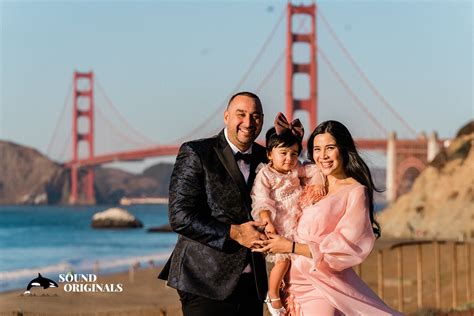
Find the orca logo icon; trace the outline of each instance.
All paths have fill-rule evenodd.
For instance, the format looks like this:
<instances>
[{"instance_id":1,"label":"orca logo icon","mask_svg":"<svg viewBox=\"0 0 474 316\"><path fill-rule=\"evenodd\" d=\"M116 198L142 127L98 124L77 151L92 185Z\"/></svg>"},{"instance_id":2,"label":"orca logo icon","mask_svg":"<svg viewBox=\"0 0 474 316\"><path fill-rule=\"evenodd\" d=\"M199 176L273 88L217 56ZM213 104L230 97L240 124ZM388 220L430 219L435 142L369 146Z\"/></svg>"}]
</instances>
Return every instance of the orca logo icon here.
<instances>
[{"instance_id":1,"label":"orca logo icon","mask_svg":"<svg viewBox=\"0 0 474 316\"><path fill-rule=\"evenodd\" d=\"M33 287L43 287L43 289L58 287L57 283L47 278L41 277L43 276L39 273L38 272L38 277L32 280L28 283L27 288L23 295L27 295L31 294L30 289Z\"/></svg>"}]
</instances>

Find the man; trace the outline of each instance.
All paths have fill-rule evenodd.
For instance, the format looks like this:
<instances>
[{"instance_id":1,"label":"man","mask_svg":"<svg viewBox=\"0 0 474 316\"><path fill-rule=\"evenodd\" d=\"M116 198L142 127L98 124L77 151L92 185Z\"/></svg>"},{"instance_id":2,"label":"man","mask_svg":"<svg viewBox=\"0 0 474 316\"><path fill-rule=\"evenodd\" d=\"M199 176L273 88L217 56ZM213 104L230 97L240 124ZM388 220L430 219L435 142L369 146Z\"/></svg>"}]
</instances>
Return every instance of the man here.
<instances>
[{"instance_id":1,"label":"man","mask_svg":"<svg viewBox=\"0 0 474 316\"><path fill-rule=\"evenodd\" d=\"M184 315L200 316L225 315L263 315L263 302L267 289L265 263L262 255L250 252L253 240L265 239L265 235L258 231L263 229L263 223L252 221L250 214L251 208L250 192L255 175L255 169L259 163L266 161L266 153L263 147L254 142L261 131L263 123L263 112L260 99L255 94L248 92L240 92L231 97L224 115L225 128L217 136L185 143L181 146L175 164L170 183L169 212L170 225L179 236L175 249L159 277L168 281L168 285L178 290Z\"/></svg>"}]
</instances>

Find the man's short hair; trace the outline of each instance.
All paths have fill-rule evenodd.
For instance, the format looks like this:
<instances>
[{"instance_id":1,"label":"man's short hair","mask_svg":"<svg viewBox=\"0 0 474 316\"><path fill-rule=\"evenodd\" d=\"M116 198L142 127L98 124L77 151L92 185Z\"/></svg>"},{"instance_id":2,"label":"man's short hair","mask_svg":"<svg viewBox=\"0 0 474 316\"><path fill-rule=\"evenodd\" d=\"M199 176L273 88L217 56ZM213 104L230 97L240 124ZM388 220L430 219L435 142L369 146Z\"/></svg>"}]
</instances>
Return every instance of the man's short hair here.
<instances>
[{"instance_id":1,"label":"man's short hair","mask_svg":"<svg viewBox=\"0 0 474 316\"><path fill-rule=\"evenodd\" d=\"M251 92L246 91L242 91L235 94L231 97L228 103L227 108L228 109L232 101L238 96L245 96L250 98L253 99L258 107L263 108L262 105L261 101L257 95Z\"/></svg>"}]
</instances>

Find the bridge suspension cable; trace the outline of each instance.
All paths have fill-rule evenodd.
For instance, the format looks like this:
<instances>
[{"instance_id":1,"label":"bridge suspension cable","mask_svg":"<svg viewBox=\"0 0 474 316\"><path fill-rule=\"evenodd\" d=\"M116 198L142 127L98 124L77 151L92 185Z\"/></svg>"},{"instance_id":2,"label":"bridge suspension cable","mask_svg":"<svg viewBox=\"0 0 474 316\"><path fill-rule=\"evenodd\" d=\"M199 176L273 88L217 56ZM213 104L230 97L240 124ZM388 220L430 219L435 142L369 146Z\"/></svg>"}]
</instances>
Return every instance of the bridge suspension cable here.
<instances>
[{"instance_id":1,"label":"bridge suspension cable","mask_svg":"<svg viewBox=\"0 0 474 316\"><path fill-rule=\"evenodd\" d=\"M272 66L269 71L266 75L262 80L258 86L255 90L255 94L256 92L258 94L268 82L271 78L275 72L277 68L281 63L283 60L285 56L285 51L282 52L282 53ZM214 130L215 133L219 132L220 126L219 129Z\"/></svg>"},{"instance_id":2,"label":"bridge suspension cable","mask_svg":"<svg viewBox=\"0 0 474 316\"><path fill-rule=\"evenodd\" d=\"M285 56L285 51L284 49L273 65L258 87L257 86L256 92L260 92L260 91L266 84L273 75L279 65L283 60ZM299 17L299 23L297 28L297 32L301 31L306 25L305 23L308 20L302 17Z\"/></svg>"},{"instance_id":3,"label":"bridge suspension cable","mask_svg":"<svg viewBox=\"0 0 474 316\"><path fill-rule=\"evenodd\" d=\"M358 97L339 73L330 61L326 54L324 52L319 45L316 45L316 49L319 54L323 57L323 61L327 64L329 68L346 91L356 104L358 106L364 111L369 118L382 133L386 136L389 135L387 131L370 112L368 109ZM300 19L300 28L306 28L306 19Z\"/></svg>"},{"instance_id":4,"label":"bridge suspension cable","mask_svg":"<svg viewBox=\"0 0 474 316\"><path fill-rule=\"evenodd\" d=\"M381 102L401 123L412 135L412 136L416 136L416 132L403 118L394 108L383 96L369 79L365 73L355 61L352 56L342 43L333 29L327 20L319 7L318 8L317 13L321 18L328 31L350 63L359 74L366 83L370 89L374 94Z\"/></svg>"},{"instance_id":5,"label":"bridge suspension cable","mask_svg":"<svg viewBox=\"0 0 474 316\"><path fill-rule=\"evenodd\" d=\"M283 60L285 56L285 51L283 51L279 57L273 65L270 70L259 85L256 89L256 93L259 93L261 90L267 83L273 75L275 72L277 68L281 63Z\"/></svg>"},{"instance_id":6,"label":"bridge suspension cable","mask_svg":"<svg viewBox=\"0 0 474 316\"><path fill-rule=\"evenodd\" d=\"M268 73L264 76L262 80L255 90L256 93L259 93L272 77L277 69L277 67L281 64L284 59L285 55L285 50L283 50L280 55L270 69ZM302 30L305 25L306 20L302 18L300 18L299 24L297 30L298 28L298 31ZM212 115L214 115L218 114L218 112L216 112ZM221 111L222 107L218 109ZM217 133L218 130L213 131ZM284 10L282 16L285 12Z\"/></svg>"},{"instance_id":7,"label":"bridge suspension cable","mask_svg":"<svg viewBox=\"0 0 474 316\"><path fill-rule=\"evenodd\" d=\"M278 66L283 62L285 55L285 50L283 50L280 55L270 69L268 73L264 76L262 80L255 90L256 93L259 93L272 77L277 69ZM304 18L300 18L299 24L297 30L301 31L305 25L306 20ZM213 132L218 132L218 129Z\"/></svg>"},{"instance_id":8,"label":"bridge suspension cable","mask_svg":"<svg viewBox=\"0 0 474 316\"><path fill-rule=\"evenodd\" d=\"M286 11L286 5L275 25L254 59L251 63L246 71L238 82L234 89L229 93L220 105L208 118L186 135L181 137L172 143L181 143L186 140L195 135L198 131L202 130L205 126L209 124L210 120L214 118L218 114L223 111L223 110L227 105L228 100L236 90L237 92L243 84L247 79L257 63L265 51L270 42L273 38L285 15Z\"/></svg>"},{"instance_id":9,"label":"bridge suspension cable","mask_svg":"<svg viewBox=\"0 0 474 316\"><path fill-rule=\"evenodd\" d=\"M125 133L120 130L119 128L115 127L113 123L109 120L108 120L106 115L101 111L100 107L96 106L95 110L96 109L98 117L100 117L105 124L117 135L129 143L133 144L137 146L143 146L144 142L138 142L131 138Z\"/></svg>"},{"instance_id":10,"label":"bridge suspension cable","mask_svg":"<svg viewBox=\"0 0 474 316\"><path fill-rule=\"evenodd\" d=\"M66 138L64 143L63 144L62 149L59 156L58 155L59 161L66 161L66 151L68 148L71 141L72 135L71 133L67 133L67 138Z\"/></svg>"},{"instance_id":11,"label":"bridge suspension cable","mask_svg":"<svg viewBox=\"0 0 474 316\"><path fill-rule=\"evenodd\" d=\"M143 144L153 145L157 145L156 141L153 140L149 138L133 127L122 114L118 111L116 106L115 106L102 87L99 81L96 76L96 84L99 89L101 93L104 97L106 101L105 104L108 105L115 114L118 117L122 124L135 134L136 137L139 138L139 142ZM134 141L132 141L133 143L138 144L138 142ZM127 139L131 139L128 136Z\"/></svg>"},{"instance_id":12,"label":"bridge suspension cable","mask_svg":"<svg viewBox=\"0 0 474 316\"><path fill-rule=\"evenodd\" d=\"M356 105L360 107L366 114L369 118L375 125L384 135L384 137L388 137L388 132L377 120L370 112L368 109L344 80L340 74L339 74L326 55L318 45L317 50L318 52L329 67L330 70L332 71L336 78L347 92L351 98L355 101Z\"/></svg>"},{"instance_id":13,"label":"bridge suspension cable","mask_svg":"<svg viewBox=\"0 0 474 316\"><path fill-rule=\"evenodd\" d=\"M63 122L63 117L65 114L67 106L68 107L72 89L72 80L71 80L68 87L65 99L64 100L63 106L59 116L54 130L47 148L47 154L50 158L52 155L52 147L56 139L59 129L61 122Z\"/></svg>"}]
</instances>

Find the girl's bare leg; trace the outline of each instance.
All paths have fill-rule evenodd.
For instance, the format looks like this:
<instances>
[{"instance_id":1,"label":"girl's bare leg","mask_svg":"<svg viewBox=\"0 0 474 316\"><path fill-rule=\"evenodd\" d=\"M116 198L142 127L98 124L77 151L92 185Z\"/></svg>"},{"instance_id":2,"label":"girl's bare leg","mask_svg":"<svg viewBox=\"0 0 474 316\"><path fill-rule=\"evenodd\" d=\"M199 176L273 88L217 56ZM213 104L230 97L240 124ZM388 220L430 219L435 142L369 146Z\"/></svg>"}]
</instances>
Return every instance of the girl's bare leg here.
<instances>
[{"instance_id":1,"label":"girl's bare leg","mask_svg":"<svg viewBox=\"0 0 474 316\"><path fill-rule=\"evenodd\" d=\"M284 259L286 260L277 261L272 269L270 273L269 282L269 286L268 295L270 299L280 298L280 288L283 278L288 270L290 265L290 259ZM278 309L282 307L282 302L278 300L271 302L272 307Z\"/></svg>"}]
</instances>

